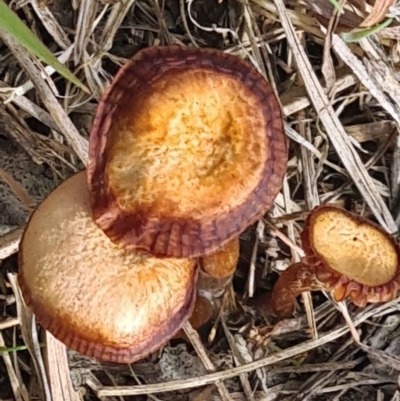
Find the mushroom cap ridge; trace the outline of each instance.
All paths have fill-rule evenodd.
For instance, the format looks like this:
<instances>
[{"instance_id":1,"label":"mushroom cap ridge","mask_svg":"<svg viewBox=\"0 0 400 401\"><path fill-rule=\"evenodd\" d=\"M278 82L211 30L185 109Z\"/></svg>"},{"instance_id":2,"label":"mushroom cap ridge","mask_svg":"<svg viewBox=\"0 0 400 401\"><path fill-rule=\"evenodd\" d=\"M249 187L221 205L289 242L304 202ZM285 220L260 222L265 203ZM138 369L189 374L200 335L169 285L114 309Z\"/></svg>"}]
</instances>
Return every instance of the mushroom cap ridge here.
<instances>
[{"instance_id":1,"label":"mushroom cap ridge","mask_svg":"<svg viewBox=\"0 0 400 401\"><path fill-rule=\"evenodd\" d=\"M158 259L144 253L128 251L114 244L92 220L85 170L66 180L43 201L31 216L20 244L18 281L25 301L43 328L47 330L68 347L81 353L101 360L123 363L131 363L146 356L160 347L178 332L192 312L196 296L197 267L194 260L166 258Z\"/></svg>"},{"instance_id":2,"label":"mushroom cap ridge","mask_svg":"<svg viewBox=\"0 0 400 401\"><path fill-rule=\"evenodd\" d=\"M286 169L287 149L280 106L275 94L263 76L248 63L238 57L216 50L174 46L161 46L142 49L117 73L111 85L102 96L90 134L90 162L87 170L91 204L96 222L113 241L127 247L141 249L161 257L199 257L212 253L242 232L267 212L281 188Z\"/></svg>"},{"instance_id":3,"label":"mushroom cap ridge","mask_svg":"<svg viewBox=\"0 0 400 401\"><path fill-rule=\"evenodd\" d=\"M332 204L326 203L313 209L306 220L305 228L301 234L301 240L303 248L306 254L303 263L313 266L316 277L321 283L325 289L330 290L335 300L340 301L348 298L358 306L364 306L369 302L384 302L394 299L400 286L400 247L393 237L377 224L358 215ZM342 218L341 222L331 224L319 221L320 227L330 227L329 246L322 247L323 241L323 233L313 236L313 228L324 213L332 218L336 215ZM333 240L339 238L344 242L348 236L347 244L334 246ZM343 253L344 258L342 263L337 262ZM368 239L368 233L374 237Z\"/></svg>"}]
</instances>

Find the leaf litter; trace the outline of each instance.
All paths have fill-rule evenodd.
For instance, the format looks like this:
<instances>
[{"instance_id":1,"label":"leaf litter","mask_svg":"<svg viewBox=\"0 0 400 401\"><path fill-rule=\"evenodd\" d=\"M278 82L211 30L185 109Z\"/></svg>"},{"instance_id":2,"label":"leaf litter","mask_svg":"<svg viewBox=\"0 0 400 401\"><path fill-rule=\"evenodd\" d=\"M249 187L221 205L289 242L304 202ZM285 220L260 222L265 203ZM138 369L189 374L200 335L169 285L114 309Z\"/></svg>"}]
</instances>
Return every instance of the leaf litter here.
<instances>
[{"instance_id":1,"label":"leaf litter","mask_svg":"<svg viewBox=\"0 0 400 401\"><path fill-rule=\"evenodd\" d=\"M270 293L278 274L302 256L299 237L308 211L327 200L374 220L395 235L400 225L400 141L398 133L400 121L399 4L388 0L350 0L333 3L328 0L245 0L164 0L81 0L5 1L51 51L91 92L84 91L33 58L7 33L0 31L0 260L0 306L0 346L9 352L0 352L0 400L177 400L255 400L259 401L332 400L399 400L400 298L383 305L369 305L362 310L351 304L336 304L323 292L303 294L297 301L295 316L275 323L263 311L262 298ZM48 333L42 333L24 304L16 284L18 243L29 213L52 189L87 163L88 132L98 100L118 69L140 48L161 44L178 44L218 48L246 59L264 74L279 95L282 104L290 154L284 186L268 216L241 235L241 256L229 294L221 305L220 317L199 330L198 334L189 327L185 328L189 340L174 340L144 360L130 366L101 363L68 350ZM351 32L353 41L344 41L342 34ZM380 26L388 17L392 20L388 26Z\"/></svg>"}]
</instances>

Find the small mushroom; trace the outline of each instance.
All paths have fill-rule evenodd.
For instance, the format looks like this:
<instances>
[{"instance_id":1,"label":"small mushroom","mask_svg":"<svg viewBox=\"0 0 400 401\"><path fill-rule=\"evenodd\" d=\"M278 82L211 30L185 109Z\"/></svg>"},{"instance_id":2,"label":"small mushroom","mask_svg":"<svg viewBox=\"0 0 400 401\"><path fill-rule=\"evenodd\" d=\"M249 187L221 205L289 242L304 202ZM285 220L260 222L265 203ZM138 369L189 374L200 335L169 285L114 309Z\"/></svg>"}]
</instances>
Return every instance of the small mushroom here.
<instances>
[{"instance_id":1,"label":"small mushroom","mask_svg":"<svg viewBox=\"0 0 400 401\"><path fill-rule=\"evenodd\" d=\"M196 299L195 305L192 313L189 319L189 322L194 329L197 330L207 323L213 316L213 307L210 301L205 297L198 295ZM178 338L187 338L185 333L182 328L173 338L177 339Z\"/></svg>"},{"instance_id":2,"label":"small mushroom","mask_svg":"<svg viewBox=\"0 0 400 401\"><path fill-rule=\"evenodd\" d=\"M19 263L19 284L26 302L36 316L39 323L67 346L83 354L102 360L123 363L131 363L146 356L160 347L178 332L192 312L196 296L197 270L195 260L167 258L158 259L148 254L124 249L113 243L94 222L90 206L86 172L80 172L65 181L50 194L32 214L20 244Z\"/></svg>"},{"instance_id":3,"label":"small mushroom","mask_svg":"<svg viewBox=\"0 0 400 401\"><path fill-rule=\"evenodd\" d=\"M287 151L280 105L271 87L260 73L249 63L236 56L217 50L175 46L149 47L137 53L116 75L111 85L102 96L90 134L90 162L88 168L88 179L91 204L96 222L111 240L126 247L141 249L160 257L200 257L212 253L238 235L267 212L281 188L286 169Z\"/></svg>"},{"instance_id":4,"label":"small mushroom","mask_svg":"<svg viewBox=\"0 0 400 401\"><path fill-rule=\"evenodd\" d=\"M306 255L300 263L293 264L281 274L274 288L270 299L273 312L277 315L283 317L290 316L293 312L295 298L304 291L323 290L329 291L337 302L348 299L358 306L363 307L368 303L386 302L395 298L400 287L400 253L398 245L394 239L378 225L360 216L333 205L325 204L314 209L307 218L304 230L301 235L302 245Z\"/></svg>"}]
</instances>

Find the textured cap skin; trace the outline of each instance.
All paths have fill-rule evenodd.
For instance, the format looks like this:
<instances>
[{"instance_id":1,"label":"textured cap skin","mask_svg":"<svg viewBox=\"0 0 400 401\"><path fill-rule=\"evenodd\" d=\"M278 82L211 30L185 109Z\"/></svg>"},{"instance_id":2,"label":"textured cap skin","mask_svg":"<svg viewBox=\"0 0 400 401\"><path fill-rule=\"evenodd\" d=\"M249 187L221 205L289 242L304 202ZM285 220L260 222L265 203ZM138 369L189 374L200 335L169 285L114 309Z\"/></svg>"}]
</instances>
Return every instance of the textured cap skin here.
<instances>
[{"instance_id":1,"label":"textured cap skin","mask_svg":"<svg viewBox=\"0 0 400 401\"><path fill-rule=\"evenodd\" d=\"M304 231L300 234L305 257L298 263L293 264L280 274L271 294L265 295L259 303L263 303L262 308L264 312L281 317L290 317L294 310L294 302L297 296L306 291L314 291L323 290L331 292L332 297L338 302L348 299L358 306L363 308L368 303L388 302L396 298L400 285L400 249L396 241L384 230L376 224L358 215L332 204L324 204L313 209L306 220Z\"/></svg>"},{"instance_id":2,"label":"textured cap skin","mask_svg":"<svg viewBox=\"0 0 400 401\"><path fill-rule=\"evenodd\" d=\"M102 96L90 134L90 159L87 172L91 204L96 222L111 240L124 246L145 250L159 257L198 257L212 253L250 226L268 211L281 188L287 161L287 151L280 106L271 88L263 77L248 63L237 57L216 50L174 46L148 48L139 52L118 72L111 85Z\"/></svg>"},{"instance_id":3,"label":"textured cap skin","mask_svg":"<svg viewBox=\"0 0 400 401\"><path fill-rule=\"evenodd\" d=\"M47 197L32 215L20 243L18 280L26 303L37 317L39 324L67 346L81 353L101 360L122 363L133 363L159 348L177 333L192 312L196 296L197 269L194 260L165 258L157 259L148 254L128 251L114 244L93 221L89 202L86 175L83 171L66 180Z\"/></svg>"},{"instance_id":4,"label":"textured cap skin","mask_svg":"<svg viewBox=\"0 0 400 401\"><path fill-rule=\"evenodd\" d=\"M368 303L386 302L395 298L400 287L400 249L394 238L378 225L356 214L332 204L324 204L313 209L307 218L305 228L301 235L302 245L307 256L305 260L306 264L315 266L315 273L318 280L326 289L331 291L334 298L338 301L349 299L358 306L364 306ZM344 220L329 224L330 230L327 240L327 251L322 250L319 244L324 238L324 233L315 232L317 221L324 216L331 216L332 220ZM344 251L347 259L340 263L335 260ZM340 239L342 243L337 243L336 238Z\"/></svg>"}]
</instances>

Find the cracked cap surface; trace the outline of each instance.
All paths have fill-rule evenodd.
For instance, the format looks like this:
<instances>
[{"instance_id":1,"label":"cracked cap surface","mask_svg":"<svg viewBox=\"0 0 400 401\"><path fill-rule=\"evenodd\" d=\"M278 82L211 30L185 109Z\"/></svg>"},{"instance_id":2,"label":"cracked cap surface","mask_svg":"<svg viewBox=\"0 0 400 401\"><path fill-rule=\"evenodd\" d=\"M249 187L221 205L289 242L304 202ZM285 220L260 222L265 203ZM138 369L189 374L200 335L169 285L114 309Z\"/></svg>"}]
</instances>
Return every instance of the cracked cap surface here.
<instances>
[{"instance_id":1,"label":"cracked cap surface","mask_svg":"<svg viewBox=\"0 0 400 401\"><path fill-rule=\"evenodd\" d=\"M148 48L137 53L118 73L111 86L102 97L90 135L90 161L88 169L88 180L93 211L97 223L113 241L128 247L143 249L157 256L198 257L211 253L239 234L262 216L271 206L281 187L286 168L287 154L280 107L271 88L264 79L251 65L237 57L215 50L172 46Z\"/></svg>"},{"instance_id":2,"label":"cracked cap surface","mask_svg":"<svg viewBox=\"0 0 400 401\"><path fill-rule=\"evenodd\" d=\"M191 312L194 304L197 270L193 260L168 258L158 259L143 253L128 251L114 244L93 221L90 206L85 172L80 172L64 182L50 194L32 215L20 244L19 265L19 283L28 306L32 309L41 325L67 346L81 353L103 360L126 363L140 359L159 348L179 330Z\"/></svg>"}]
</instances>

